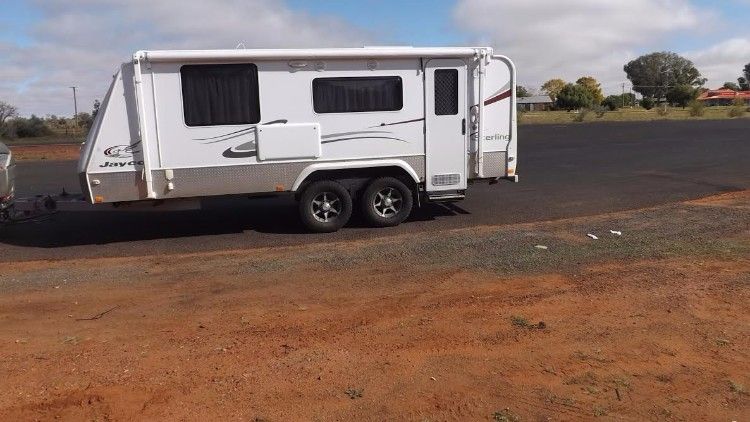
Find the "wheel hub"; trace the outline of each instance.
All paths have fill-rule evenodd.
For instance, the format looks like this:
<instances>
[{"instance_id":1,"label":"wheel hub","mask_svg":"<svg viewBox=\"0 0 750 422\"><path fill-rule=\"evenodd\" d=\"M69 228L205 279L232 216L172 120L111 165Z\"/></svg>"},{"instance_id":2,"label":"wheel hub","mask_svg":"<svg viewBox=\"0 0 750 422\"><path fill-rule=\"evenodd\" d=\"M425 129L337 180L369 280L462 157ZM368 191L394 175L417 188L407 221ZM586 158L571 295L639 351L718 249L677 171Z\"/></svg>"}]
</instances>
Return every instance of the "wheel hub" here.
<instances>
[{"instance_id":1,"label":"wheel hub","mask_svg":"<svg viewBox=\"0 0 750 422\"><path fill-rule=\"evenodd\" d=\"M322 222L329 222L336 219L343 210L343 204L339 197L334 192L323 192L316 196L310 204L310 211L315 219Z\"/></svg>"},{"instance_id":2,"label":"wheel hub","mask_svg":"<svg viewBox=\"0 0 750 422\"><path fill-rule=\"evenodd\" d=\"M389 218L398 214L401 210L402 202L402 198L401 194L398 190L391 187L386 187L376 193L372 204L377 214L382 217Z\"/></svg>"}]
</instances>

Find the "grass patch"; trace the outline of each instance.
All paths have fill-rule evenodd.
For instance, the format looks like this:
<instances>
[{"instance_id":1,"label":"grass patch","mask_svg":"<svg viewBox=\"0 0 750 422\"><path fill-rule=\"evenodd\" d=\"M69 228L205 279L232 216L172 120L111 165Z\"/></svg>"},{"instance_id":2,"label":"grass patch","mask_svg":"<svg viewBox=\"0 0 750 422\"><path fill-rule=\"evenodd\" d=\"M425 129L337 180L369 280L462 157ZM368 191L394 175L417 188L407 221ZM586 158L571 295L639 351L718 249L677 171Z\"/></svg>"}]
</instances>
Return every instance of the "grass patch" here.
<instances>
[{"instance_id":1,"label":"grass patch","mask_svg":"<svg viewBox=\"0 0 750 422\"><path fill-rule=\"evenodd\" d=\"M508 409L504 409L493 413L492 420L496 422L520 422L520 417L513 413Z\"/></svg>"},{"instance_id":2,"label":"grass patch","mask_svg":"<svg viewBox=\"0 0 750 422\"><path fill-rule=\"evenodd\" d=\"M607 408L603 406L599 405L594 405L593 408L593 415L596 417L606 416L608 413Z\"/></svg>"},{"instance_id":3,"label":"grass patch","mask_svg":"<svg viewBox=\"0 0 750 422\"><path fill-rule=\"evenodd\" d=\"M516 315L512 315L510 319L512 324L513 325L520 328L537 329L545 329L546 325L542 320L537 323L532 323L528 321L525 317Z\"/></svg>"},{"instance_id":4,"label":"grass patch","mask_svg":"<svg viewBox=\"0 0 750 422\"><path fill-rule=\"evenodd\" d=\"M743 384L736 382L732 380L729 380L729 387L731 392L741 395L748 395L746 388Z\"/></svg>"},{"instance_id":5,"label":"grass patch","mask_svg":"<svg viewBox=\"0 0 750 422\"><path fill-rule=\"evenodd\" d=\"M698 106L684 108L668 107L666 113L663 107L656 107L650 110L646 110L642 108L628 108L600 113L582 113L563 111L526 112L518 117L519 124L558 124L579 122L606 121L643 121L666 120L699 120L726 119L747 117L747 113L742 109L730 106L717 106L709 107Z\"/></svg>"},{"instance_id":6,"label":"grass patch","mask_svg":"<svg viewBox=\"0 0 750 422\"><path fill-rule=\"evenodd\" d=\"M352 400L363 397L363 389L361 388L357 389L357 388L350 387L345 390L345 394Z\"/></svg>"},{"instance_id":7,"label":"grass patch","mask_svg":"<svg viewBox=\"0 0 750 422\"><path fill-rule=\"evenodd\" d=\"M514 315L515 316L511 316L511 322L514 326L522 328L526 328L530 326L530 324L527 319L522 316Z\"/></svg>"},{"instance_id":8,"label":"grass patch","mask_svg":"<svg viewBox=\"0 0 750 422\"><path fill-rule=\"evenodd\" d=\"M717 338L715 341L716 345L719 346L726 346L730 344L731 343L729 340L721 338Z\"/></svg>"}]
</instances>

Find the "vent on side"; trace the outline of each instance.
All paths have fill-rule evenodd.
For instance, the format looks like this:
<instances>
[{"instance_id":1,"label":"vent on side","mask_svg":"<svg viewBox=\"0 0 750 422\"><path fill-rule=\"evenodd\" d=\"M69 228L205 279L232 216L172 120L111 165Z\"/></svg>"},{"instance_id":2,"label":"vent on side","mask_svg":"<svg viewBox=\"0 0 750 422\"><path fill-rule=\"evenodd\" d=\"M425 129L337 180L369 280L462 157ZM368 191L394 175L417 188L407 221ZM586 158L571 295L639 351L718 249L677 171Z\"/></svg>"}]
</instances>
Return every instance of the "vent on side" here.
<instances>
[{"instance_id":1,"label":"vent on side","mask_svg":"<svg viewBox=\"0 0 750 422\"><path fill-rule=\"evenodd\" d=\"M434 101L435 115L458 115L458 69L436 69L434 76Z\"/></svg>"},{"instance_id":2,"label":"vent on side","mask_svg":"<svg viewBox=\"0 0 750 422\"><path fill-rule=\"evenodd\" d=\"M446 186L455 185L460 183L460 174L456 173L449 174L440 174L432 176L432 186Z\"/></svg>"}]
</instances>

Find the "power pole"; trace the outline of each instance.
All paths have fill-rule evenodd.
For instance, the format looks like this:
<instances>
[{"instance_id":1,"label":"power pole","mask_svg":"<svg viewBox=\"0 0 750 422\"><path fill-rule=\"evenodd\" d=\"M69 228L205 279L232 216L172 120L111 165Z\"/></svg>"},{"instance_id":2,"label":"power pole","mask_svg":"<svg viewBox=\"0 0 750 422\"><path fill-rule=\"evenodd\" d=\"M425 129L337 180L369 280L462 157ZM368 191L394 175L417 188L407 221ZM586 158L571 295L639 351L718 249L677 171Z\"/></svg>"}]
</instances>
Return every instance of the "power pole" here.
<instances>
[{"instance_id":1,"label":"power pole","mask_svg":"<svg viewBox=\"0 0 750 422\"><path fill-rule=\"evenodd\" d=\"M625 106L624 96L625 92L625 83L622 83L622 93L621 97L622 107L623 109Z\"/></svg>"},{"instance_id":2,"label":"power pole","mask_svg":"<svg viewBox=\"0 0 750 422\"><path fill-rule=\"evenodd\" d=\"M78 120L77 103L77 97L76 92L77 88L78 87L74 86L69 87L73 90L74 108L74 121L76 122L76 126L78 126L77 124Z\"/></svg>"}]
</instances>

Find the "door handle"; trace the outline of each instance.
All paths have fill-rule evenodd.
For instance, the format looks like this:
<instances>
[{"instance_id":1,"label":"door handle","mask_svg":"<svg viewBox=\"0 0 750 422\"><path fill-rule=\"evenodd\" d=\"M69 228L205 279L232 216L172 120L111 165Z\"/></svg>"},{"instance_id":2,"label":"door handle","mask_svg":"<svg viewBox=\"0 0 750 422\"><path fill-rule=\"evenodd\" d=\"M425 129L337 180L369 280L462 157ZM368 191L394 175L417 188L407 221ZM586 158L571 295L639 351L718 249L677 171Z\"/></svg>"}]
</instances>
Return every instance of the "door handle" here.
<instances>
[{"instance_id":1,"label":"door handle","mask_svg":"<svg viewBox=\"0 0 750 422\"><path fill-rule=\"evenodd\" d=\"M466 118L462 119L462 135L465 135L466 133Z\"/></svg>"}]
</instances>

